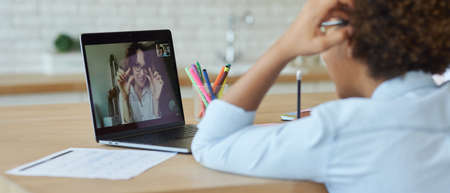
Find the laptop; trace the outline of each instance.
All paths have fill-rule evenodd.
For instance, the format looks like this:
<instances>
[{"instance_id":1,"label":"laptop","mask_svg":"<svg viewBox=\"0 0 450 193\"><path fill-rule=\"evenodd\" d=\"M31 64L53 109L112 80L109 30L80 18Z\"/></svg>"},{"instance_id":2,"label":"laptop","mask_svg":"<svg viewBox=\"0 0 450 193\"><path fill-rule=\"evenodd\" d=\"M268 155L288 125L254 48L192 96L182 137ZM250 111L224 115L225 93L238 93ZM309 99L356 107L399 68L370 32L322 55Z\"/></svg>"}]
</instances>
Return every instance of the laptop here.
<instances>
[{"instance_id":1,"label":"laptop","mask_svg":"<svg viewBox=\"0 0 450 193\"><path fill-rule=\"evenodd\" d=\"M81 48L83 56L92 117L96 141L101 144L133 148L187 153L191 152L190 145L197 129L195 125L186 125L183 111L172 37L170 30L159 30L155 31L141 31L94 33L86 33L81 35Z\"/></svg>"}]
</instances>

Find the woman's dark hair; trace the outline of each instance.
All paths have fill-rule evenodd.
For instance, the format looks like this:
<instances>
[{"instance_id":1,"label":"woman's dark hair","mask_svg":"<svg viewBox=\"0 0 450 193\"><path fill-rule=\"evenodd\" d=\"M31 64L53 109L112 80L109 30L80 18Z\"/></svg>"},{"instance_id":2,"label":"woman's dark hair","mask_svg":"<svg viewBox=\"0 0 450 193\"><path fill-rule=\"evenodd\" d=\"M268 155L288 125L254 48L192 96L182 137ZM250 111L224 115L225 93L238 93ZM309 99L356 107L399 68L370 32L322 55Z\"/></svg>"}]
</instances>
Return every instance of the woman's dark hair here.
<instances>
[{"instance_id":1,"label":"woman's dark hair","mask_svg":"<svg viewBox=\"0 0 450 193\"><path fill-rule=\"evenodd\" d=\"M140 43L132 43L128 48L126 51L126 53L127 63L128 67L132 67L136 65L137 58L137 54L138 50L145 51L148 49L147 47ZM145 58L145 53L144 56Z\"/></svg>"},{"instance_id":2,"label":"woman's dark hair","mask_svg":"<svg viewBox=\"0 0 450 193\"><path fill-rule=\"evenodd\" d=\"M450 19L449 15L450 11L448 0L354 0L354 8L350 15L350 24L354 30L351 39L354 57L360 59L368 64L369 71L371 76L376 79L390 79L404 74L410 71L422 71L427 73L442 74L449 67L450 61Z\"/></svg>"}]
</instances>

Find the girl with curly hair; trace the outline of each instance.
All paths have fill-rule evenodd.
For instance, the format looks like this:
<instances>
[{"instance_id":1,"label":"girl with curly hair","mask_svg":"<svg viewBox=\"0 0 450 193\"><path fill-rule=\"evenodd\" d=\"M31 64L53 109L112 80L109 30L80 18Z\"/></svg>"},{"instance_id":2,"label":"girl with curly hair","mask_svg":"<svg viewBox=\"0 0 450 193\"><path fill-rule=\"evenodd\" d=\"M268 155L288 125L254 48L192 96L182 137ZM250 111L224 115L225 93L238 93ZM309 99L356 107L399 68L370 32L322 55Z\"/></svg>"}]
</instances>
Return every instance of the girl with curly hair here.
<instances>
[{"instance_id":1,"label":"girl with curly hair","mask_svg":"<svg viewBox=\"0 0 450 193\"><path fill-rule=\"evenodd\" d=\"M387 192L410 193L448 192L450 188L450 84L436 85L432 78L432 74L442 74L450 65L450 25L448 0L308 0L298 17L287 31L226 94L223 99L213 101L208 108L205 116L198 126L199 130L192 144L193 155L197 161L209 168L252 176L312 181L324 184L329 193L383 193ZM315 107L309 117L283 124L268 126L253 126L255 112L264 96L286 64L297 56L305 56L319 53L326 64L331 78L335 83L340 100L329 102ZM328 27L324 31L320 30L321 23L333 19L346 20L347 25Z\"/></svg>"}]
</instances>

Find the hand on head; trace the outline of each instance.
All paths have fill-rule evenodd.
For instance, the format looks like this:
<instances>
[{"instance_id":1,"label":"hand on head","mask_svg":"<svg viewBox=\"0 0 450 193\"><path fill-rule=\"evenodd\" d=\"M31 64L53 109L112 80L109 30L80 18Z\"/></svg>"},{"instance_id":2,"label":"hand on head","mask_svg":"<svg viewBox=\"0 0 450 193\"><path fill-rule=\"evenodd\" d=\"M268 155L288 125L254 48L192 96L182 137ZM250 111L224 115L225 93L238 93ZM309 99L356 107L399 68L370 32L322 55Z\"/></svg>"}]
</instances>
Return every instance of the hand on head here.
<instances>
[{"instance_id":1,"label":"hand on head","mask_svg":"<svg viewBox=\"0 0 450 193\"><path fill-rule=\"evenodd\" d=\"M280 38L277 44L288 59L292 59L298 56L301 56L317 54L345 41L348 37L350 33L350 27L337 27L336 30L331 30L325 33L320 30L321 23L329 19L332 12L337 9L339 5L343 5L337 0L308 0L305 4L301 12L285 34Z\"/></svg>"},{"instance_id":2,"label":"hand on head","mask_svg":"<svg viewBox=\"0 0 450 193\"><path fill-rule=\"evenodd\" d=\"M125 71L120 68L119 68L118 72L117 70L116 82L121 92L124 96L128 96L129 88L131 84L131 83L134 79L134 76L131 76L131 68L127 68L129 69L126 71Z\"/></svg>"}]
</instances>

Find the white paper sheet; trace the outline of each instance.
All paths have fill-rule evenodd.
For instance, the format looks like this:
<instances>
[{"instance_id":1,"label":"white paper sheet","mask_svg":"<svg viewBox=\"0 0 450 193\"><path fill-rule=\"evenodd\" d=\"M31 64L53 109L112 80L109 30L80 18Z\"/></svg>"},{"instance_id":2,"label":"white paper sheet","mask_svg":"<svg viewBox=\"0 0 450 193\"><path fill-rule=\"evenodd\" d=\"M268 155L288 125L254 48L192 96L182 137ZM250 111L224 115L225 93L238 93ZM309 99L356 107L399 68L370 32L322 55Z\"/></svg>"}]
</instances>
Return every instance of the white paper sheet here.
<instances>
[{"instance_id":1,"label":"white paper sheet","mask_svg":"<svg viewBox=\"0 0 450 193\"><path fill-rule=\"evenodd\" d=\"M141 150L107 150L99 149L77 148L69 148L69 149L55 153L41 159L18 167L8 171L6 173L11 175L34 176L68 177L77 178L92 178L116 180L122 180L129 179L138 175L150 168L176 155L176 153L161 152Z\"/></svg>"}]
</instances>

